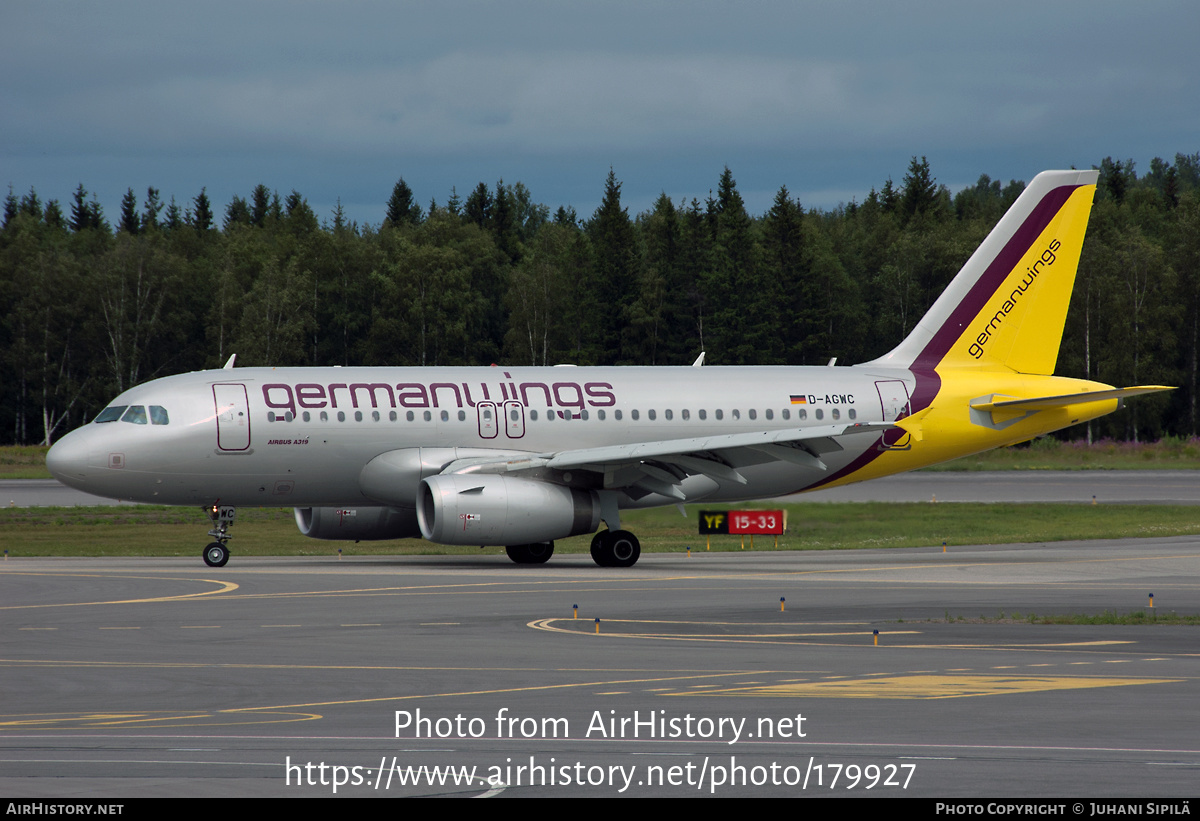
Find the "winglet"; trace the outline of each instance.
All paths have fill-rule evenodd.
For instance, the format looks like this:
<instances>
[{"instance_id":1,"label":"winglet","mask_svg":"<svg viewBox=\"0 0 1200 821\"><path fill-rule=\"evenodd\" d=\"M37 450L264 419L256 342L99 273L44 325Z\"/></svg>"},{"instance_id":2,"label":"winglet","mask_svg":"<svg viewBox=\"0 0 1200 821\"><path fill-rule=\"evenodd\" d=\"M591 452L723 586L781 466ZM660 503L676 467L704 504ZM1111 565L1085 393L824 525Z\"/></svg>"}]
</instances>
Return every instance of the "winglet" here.
<instances>
[{"instance_id":1,"label":"winglet","mask_svg":"<svg viewBox=\"0 0 1200 821\"><path fill-rule=\"evenodd\" d=\"M884 365L930 371L947 367L971 367L1045 375L1053 374L1098 175L1097 171L1047 171L1036 176L905 340L891 352L869 364Z\"/></svg>"},{"instance_id":2,"label":"winglet","mask_svg":"<svg viewBox=\"0 0 1200 821\"><path fill-rule=\"evenodd\" d=\"M237 353L232 354L223 367L223 369L234 369L237 357Z\"/></svg>"}]
</instances>

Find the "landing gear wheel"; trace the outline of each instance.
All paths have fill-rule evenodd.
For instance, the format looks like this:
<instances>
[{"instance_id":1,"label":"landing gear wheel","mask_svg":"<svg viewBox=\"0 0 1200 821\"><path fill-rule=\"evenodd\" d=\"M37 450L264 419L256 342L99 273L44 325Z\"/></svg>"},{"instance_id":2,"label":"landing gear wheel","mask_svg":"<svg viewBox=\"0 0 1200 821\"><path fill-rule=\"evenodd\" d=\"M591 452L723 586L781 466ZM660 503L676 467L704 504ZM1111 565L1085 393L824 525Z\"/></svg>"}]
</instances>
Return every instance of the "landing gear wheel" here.
<instances>
[{"instance_id":1,"label":"landing gear wheel","mask_svg":"<svg viewBox=\"0 0 1200 821\"><path fill-rule=\"evenodd\" d=\"M229 550L225 545L219 542L213 542L204 549L203 556L204 560L207 565L211 567L221 567L225 566L229 558Z\"/></svg>"},{"instance_id":2,"label":"landing gear wheel","mask_svg":"<svg viewBox=\"0 0 1200 821\"><path fill-rule=\"evenodd\" d=\"M640 542L632 533L622 530L611 531L605 530L597 533L593 538L591 546L591 554L595 563L602 567L630 567L637 563L640 556Z\"/></svg>"},{"instance_id":3,"label":"landing gear wheel","mask_svg":"<svg viewBox=\"0 0 1200 821\"><path fill-rule=\"evenodd\" d=\"M506 546L506 552L508 556L514 563L523 564L538 564L545 563L553 555L554 547L553 542L536 543Z\"/></svg>"},{"instance_id":4,"label":"landing gear wheel","mask_svg":"<svg viewBox=\"0 0 1200 821\"><path fill-rule=\"evenodd\" d=\"M202 555L206 564L211 567L222 567L229 561L229 550L226 546L226 542L233 537L228 531L235 519L236 509L232 506L223 506L216 503L202 508L214 526L207 534L216 540L208 545L204 550Z\"/></svg>"},{"instance_id":5,"label":"landing gear wheel","mask_svg":"<svg viewBox=\"0 0 1200 821\"><path fill-rule=\"evenodd\" d=\"M640 556L640 543L636 536L630 532L622 530L610 532L608 539L608 554L613 567L630 567L637 563Z\"/></svg>"},{"instance_id":6,"label":"landing gear wheel","mask_svg":"<svg viewBox=\"0 0 1200 821\"><path fill-rule=\"evenodd\" d=\"M553 554L554 550L554 542L549 542L533 543L526 546L530 564L541 564L547 562Z\"/></svg>"},{"instance_id":7,"label":"landing gear wheel","mask_svg":"<svg viewBox=\"0 0 1200 821\"><path fill-rule=\"evenodd\" d=\"M596 532L593 538L590 550L593 560L599 567L611 567L611 563L607 546L607 538L610 531L605 530Z\"/></svg>"}]
</instances>

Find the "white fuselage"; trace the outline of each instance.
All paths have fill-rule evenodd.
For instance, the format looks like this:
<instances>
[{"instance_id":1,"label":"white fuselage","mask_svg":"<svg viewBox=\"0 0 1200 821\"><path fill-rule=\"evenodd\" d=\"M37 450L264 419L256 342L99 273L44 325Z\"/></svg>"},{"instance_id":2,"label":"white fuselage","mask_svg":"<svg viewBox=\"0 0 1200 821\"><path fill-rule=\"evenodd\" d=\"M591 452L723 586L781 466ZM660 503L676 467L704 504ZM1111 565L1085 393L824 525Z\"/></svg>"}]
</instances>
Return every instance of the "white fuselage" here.
<instances>
[{"instance_id":1,"label":"white fuselage","mask_svg":"<svg viewBox=\"0 0 1200 821\"><path fill-rule=\"evenodd\" d=\"M171 505L337 506L405 503L401 480L392 489L364 491L361 473L373 458L393 451L419 448L533 454L741 433L890 421L905 413L917 379L908 371L858 367L640 367L464 368L251 368L197 372L159 379L124 392L110 406L164 408L169 422L155 425L145 416L86 424L56 444L48 461L53 473L66 483L97 495ZM735 464L746 484L690 475L683 486L689 501L744 499L802 491L833 475L879 441L878 429L839 438L841 449L822 455L826 470L744 454L744 464ZM622 508L678 501L651 493L638 499L621 499Z\"/></svg>"}]
</instances>

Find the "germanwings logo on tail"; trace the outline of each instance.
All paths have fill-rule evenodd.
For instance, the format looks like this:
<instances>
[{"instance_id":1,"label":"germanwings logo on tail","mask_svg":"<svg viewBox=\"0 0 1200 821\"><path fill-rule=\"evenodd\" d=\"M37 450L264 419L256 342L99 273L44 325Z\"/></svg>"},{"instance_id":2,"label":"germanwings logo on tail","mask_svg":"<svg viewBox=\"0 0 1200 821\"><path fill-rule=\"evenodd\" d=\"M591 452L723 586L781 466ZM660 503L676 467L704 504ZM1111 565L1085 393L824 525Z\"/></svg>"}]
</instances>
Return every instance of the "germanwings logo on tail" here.
<instances>
[{"instance_id":1,"label":"germanwings logo on tail","mask_svg":"<svg viewBox=\"0 0 1200 821\"><path fill-rule=\"evenodd\" d=\"M1038 277L1040 267L1053 265L1056 259L1055 253L1062 245L1057 239L1052 239L1040 259L1031 266L1026 268L1026 273L982 331L970 345L968 351L973 358L979 360L984 353L984 347L1005 319L1016 307L1018 302Z\"/></svg>"},{"instance_id":2,"label":"germanwings logo on tail","mask_svg":"<svg viewBox=\"0 0 1200 821\"><path fill-rule=\"evenodd\" d=\"M932 383L925 389L918 385L916 411L937 392L933 382L949 368L989 369L1045 376L1053 373L1098 176L1096 171L1055 171L1038 174L904 341L889 353L867 364L889 367L906 367Z\"/></svg>"}]
</instances>

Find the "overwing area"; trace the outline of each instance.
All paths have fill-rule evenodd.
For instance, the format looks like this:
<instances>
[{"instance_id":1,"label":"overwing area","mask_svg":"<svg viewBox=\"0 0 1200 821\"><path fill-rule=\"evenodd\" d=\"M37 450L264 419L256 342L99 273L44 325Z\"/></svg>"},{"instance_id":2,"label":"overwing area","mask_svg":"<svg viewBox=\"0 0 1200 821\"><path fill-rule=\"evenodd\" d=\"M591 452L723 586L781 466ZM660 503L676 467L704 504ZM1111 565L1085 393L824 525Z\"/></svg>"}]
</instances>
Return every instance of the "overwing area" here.
<instances>
[{"instance_id":1,"label":"overwing area","mask_svg":"<svg viewBox=\"0 0 1200 821\"><path fill-rule=\"evenodd\" d=\"M545 469L556 471L587 471L603 477L600 489L624 491L636 499L652 492L680 502L691 500L683 481L690 476L704 476L716 483L748 484L738 469L773 462L785 462L818 471L828 470L821 455L844 450L847 437L877 434L895 427L891 422L823 426L803 429L760 431L606 446L537 454L515 459L477 457L454 461L442 471L447 474L526 474Z\"/></svg>"}]
</instances>

